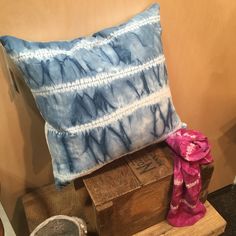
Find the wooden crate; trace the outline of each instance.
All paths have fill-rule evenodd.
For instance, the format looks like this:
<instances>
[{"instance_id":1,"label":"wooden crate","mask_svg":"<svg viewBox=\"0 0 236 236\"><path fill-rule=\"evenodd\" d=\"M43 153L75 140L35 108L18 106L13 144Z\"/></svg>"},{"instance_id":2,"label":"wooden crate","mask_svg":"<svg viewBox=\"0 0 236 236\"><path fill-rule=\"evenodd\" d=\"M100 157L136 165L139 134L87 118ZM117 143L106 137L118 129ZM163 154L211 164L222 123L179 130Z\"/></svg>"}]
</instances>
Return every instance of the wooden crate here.
<instances>
[{"instance_id":1,"label":"wooden crate","mask_svg":"<svg viewBox=\"0 0 236 236\"><path fill-rule=\"evenodd\" d=\"M54 185L50 185L42 187L36 190L26 194L22 197L22 201L24 208L27 223L28 223L29 232L31 232L41 223L48 218L55 215L62 215L75 216L83 218L86 222L90 233L95 233L96 231L94 220L94 214L91 200L85 187L81 187L81 188L75 191L73 184L71 184L58 191Z\"/></svg>"},{"instance_id":2,"label":"wooden crate","mask_svg":"<svg viewBox=\"0 0 236 236\"><path fill-rule=\"evenodd\" d=\"M166 216L169 205L172 187L173 168L172 157L169 149L166 145L158 144L144 149L140 151L127 156L103 168L91 175L83 179L86 188L92 200L94 210L96 229L98 234L102 236L125 236L131 235L164 220ZM202 195L202 201L205 202L207 195L207 189L213 170L213 165L202 167L203 186Z\"/></svg>"},{"instance_id":3,"label":"wooden crate","mask_svg":"<svg viewBox=\"0 0 236 236\"><path fill-rule=\"evenodd\" d=\"M82 217L87 222L90 235L113 235L130 235L162 221L165 217L168 209L172 186L173 165L170 150L164 145L154 145L109 164L85 178L75 181L76 191L73 185L68 186L59 191L56 190L54 185L46 186L24 195L22 198L30 233L39 224L46 219L51 216L59 214ZM202 197L203 203L206 199L208 186L213 170L213 165L202 166L202 178L203 182Z\"/></svg>"}]
</instances>

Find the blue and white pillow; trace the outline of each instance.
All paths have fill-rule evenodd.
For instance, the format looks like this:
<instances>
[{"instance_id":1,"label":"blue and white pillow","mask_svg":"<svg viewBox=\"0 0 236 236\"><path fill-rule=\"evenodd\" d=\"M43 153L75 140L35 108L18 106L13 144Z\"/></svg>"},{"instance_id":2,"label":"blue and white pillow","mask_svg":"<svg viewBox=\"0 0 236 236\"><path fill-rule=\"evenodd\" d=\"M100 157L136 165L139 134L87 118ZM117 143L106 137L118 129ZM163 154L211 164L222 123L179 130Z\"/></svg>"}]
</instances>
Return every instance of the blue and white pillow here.
<instances>
[{"instance_id":1,"label":"blue and white pillow","mask_svg":"<svg viewBox=\"0 0 236 236\"><path fill-rule=\"evenodd\" d=\"M168 135L181 127L181 123L173 105L167 79L167 75L161 40L161 31L159 9L159 5L154 4L147 10L137 15L127 22L116 27L106 29L87 37L78 38L71 41L47 42L30 42L10 36L0 37L0 41L21 71L26 82L33 94L39 109L46 122L45 127L45 132L48 145L52 158L54 176L57 185L62 186L75 179L87 174L128 153L133 152L146 146L164 140Z\"/></svg>"}]
</instances>

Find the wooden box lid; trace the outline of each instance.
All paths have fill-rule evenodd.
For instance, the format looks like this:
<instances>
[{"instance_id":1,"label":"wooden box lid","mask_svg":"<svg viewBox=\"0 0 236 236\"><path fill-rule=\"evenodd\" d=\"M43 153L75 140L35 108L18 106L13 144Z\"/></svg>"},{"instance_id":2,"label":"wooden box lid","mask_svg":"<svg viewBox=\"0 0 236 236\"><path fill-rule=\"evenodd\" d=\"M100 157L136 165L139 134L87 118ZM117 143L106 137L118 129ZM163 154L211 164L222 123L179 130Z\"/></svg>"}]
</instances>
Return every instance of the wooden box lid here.
<instances>
[{"instance_id":1,"label":"wooden box lid","mask_svg":"<svg viewBox=\"0 0 236 236\"><path fill-rule=\"evenodd\" d=\"M95 206L103 204L142 187L143 186L159 181L164 178L173 174L173 167L171 155L170 150L165 144L157 144L146 148L134 153L128 155L116 161L107 165L101 169L88 176L83 179L84 183Z\"/></svg>"}]
</instances>

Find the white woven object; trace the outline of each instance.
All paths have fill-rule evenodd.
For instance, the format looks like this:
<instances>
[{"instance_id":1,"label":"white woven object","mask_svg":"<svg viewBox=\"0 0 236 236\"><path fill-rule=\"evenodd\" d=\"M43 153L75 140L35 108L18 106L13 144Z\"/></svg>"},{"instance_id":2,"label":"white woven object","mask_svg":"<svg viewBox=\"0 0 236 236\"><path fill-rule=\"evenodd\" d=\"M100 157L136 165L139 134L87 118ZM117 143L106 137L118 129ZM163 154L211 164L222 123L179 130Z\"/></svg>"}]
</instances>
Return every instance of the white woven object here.
<instances>
[{"instance_id":1,"label":"white woven object","mask_svg":"<svg viewBox=\"0 0 236 236\"><path fill-rule=\"evenodd\" d=\"M57 215L51 217L47 219L35 228L33 232L29 235L32 236L83 236L87 235L87 227L85 222L83 219L75 217L71 217L64 215Z\"/></svg>"}]
</instances>

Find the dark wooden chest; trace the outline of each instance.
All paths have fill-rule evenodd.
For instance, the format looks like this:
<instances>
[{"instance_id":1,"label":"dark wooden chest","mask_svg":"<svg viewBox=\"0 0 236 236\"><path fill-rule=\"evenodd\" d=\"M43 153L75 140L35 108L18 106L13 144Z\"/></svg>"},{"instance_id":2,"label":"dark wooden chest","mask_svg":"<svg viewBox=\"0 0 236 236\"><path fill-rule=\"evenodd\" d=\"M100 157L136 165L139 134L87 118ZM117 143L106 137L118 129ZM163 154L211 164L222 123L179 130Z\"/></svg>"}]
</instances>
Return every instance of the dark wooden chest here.
<instances>
[{"instance_id":1,"label":"dark wooden chest","mask_svg":"<svg viewBox=\"0 0 236 236\"><path fill-rule=\"evenodd\" d=\"M73 185L67 186L60 191L56 190L54 185L45 186L23 196L23 203L26 217L30 233L39 224L51 216L61 214L80 217L86 221L90 235L115 236L128 236L147 228L165 219L168 210L172 187L173 169L172 156L169 149L165 145L159 144L147 148L122 158L107 165L94 173L75 182L76 191ZM205 202L207 195L207 190L213 170L213 165L202 166L202 178L203 182L202 193L202 201Z\"/></svg>"},{"instance_id":2,"label":"dark wooden chest","mask_svg":"<svg viewBox=\"0 0 236 236\"><path fill-rule=\"evenodd\" d=\"M83 181L91 199L94 211L96 229L98 234L104 236L121 236L131 235L159 222L165 219L168 210L172 187L173 169L172 155L169 148L163 144L159 144L144 149L127 156L106 166L93 174L83 179ZM213 165L207 166L202 166L202 173L203 185L201 198L203 202L207 199L207 190L213 170Z\"/></svg>"}]
</instances>

